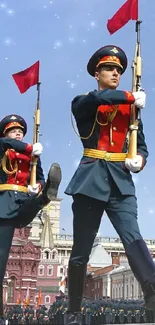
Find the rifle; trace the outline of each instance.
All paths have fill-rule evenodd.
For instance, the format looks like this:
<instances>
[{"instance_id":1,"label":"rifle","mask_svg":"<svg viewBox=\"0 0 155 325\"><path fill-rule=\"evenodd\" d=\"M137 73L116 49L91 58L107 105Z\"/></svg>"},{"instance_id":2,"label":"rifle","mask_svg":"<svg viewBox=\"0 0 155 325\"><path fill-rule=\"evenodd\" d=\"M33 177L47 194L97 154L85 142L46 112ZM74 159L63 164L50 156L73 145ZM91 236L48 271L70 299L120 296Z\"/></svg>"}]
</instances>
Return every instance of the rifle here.
<instances>
[{"instance_id":1,"label":"rifle","mask_svg":"<svg viewBox=\"0 0 155 325\"><path fill-rule=\"evenodd\" d=\"M134 92L140 90L141 86L142 65L142 62L140 50L141 45L140 42L140 24L143 22L137 19L136 24L137 41L136 43L134 59L133 58L131 69L132 67L132 92ZM138 126L140 118L140 109L138 109L134 103L131 107L130 121L129 134L129 139L128 158L132 159L136 157L137 153L137 138Z\"/></svg>"},{"instance_id":2,"label":"rifle","mask_svg":"<svg viewBox=\"0 0 155 325\"><path fill-rule=\"evenodd\" d=\"M34 143L39 142L40 130L40 84L42 83L38 82L37 87L37 100L36 107L33 119L34 119L34 123L33 140L33 144L36 144ZM30 185L33 186L36 184L36 173L38 157L34 156L33 156L31 160L31 168L30 181Z\"/></svg>"}]
</instances>

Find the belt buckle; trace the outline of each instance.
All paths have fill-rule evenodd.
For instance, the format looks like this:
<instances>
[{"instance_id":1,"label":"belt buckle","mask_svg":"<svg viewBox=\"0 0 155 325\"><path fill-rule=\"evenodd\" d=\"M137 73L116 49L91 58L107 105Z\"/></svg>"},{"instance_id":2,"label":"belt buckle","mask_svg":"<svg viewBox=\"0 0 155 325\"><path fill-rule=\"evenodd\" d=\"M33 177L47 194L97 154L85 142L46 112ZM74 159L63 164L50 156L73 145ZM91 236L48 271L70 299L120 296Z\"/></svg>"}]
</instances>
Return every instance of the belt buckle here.
<instances>
[{"instance_id":1,"label":"belt buckle","mask_svg":"<svg viewBox=\"0 0 155 325\"><path fill-rule=\"evenodd\" d=\"M105 160L109 161L111 157L111 153L106 152L105 155Z\"/></svg>"},{"instance_id":2,"label":"belt buckle","mask_svg":"<svg viewBox=\"0 0 155 325\"><path fill-rule=\"evenodd\" d=\"M18 185L14 185L13 187L14 191L18 191Z\"/></svg>"}]
</instances>

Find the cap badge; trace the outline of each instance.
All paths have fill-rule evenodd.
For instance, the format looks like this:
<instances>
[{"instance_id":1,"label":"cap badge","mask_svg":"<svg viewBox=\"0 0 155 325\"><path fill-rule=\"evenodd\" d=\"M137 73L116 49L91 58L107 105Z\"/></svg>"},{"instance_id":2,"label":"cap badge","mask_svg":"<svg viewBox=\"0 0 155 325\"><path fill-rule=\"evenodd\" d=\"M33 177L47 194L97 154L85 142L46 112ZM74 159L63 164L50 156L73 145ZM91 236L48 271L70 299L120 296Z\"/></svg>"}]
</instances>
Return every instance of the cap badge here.
<instances>
[{"instance_id":1,"label":"cap badge","mask_svg":"<svg viewBox=\"0 0 155 325\"><path fill-rule=\"evenodd\" d=\"M111 52L115 53L115 54L119 52L115 46L114 48L110 50Z\"/></svg>"}]
</instances>

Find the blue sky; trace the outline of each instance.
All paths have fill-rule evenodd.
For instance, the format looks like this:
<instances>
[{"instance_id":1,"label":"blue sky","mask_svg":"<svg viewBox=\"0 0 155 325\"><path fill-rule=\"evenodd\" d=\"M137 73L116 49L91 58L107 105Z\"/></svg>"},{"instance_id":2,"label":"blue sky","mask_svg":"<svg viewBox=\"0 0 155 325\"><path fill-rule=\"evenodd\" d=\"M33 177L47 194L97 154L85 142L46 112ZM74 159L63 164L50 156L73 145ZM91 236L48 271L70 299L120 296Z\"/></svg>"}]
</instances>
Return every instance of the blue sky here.
<instances>
[{"instance_id":1,"label":"blue sky","mask_svg":"<svg viewBox=\"0 0 155 325\"><path fill-rule=\"evenodd\" d=\"M0 3L0 45L0 90L1 102L0 119L8 114L15 113L22 115L28 123L28 134L26 138L27 143L32 141L33 119L32 120L36 98L36 87L33 87L21 96L12 78L12 74L28 67L40 59L41 102L41 130L42 136L40 140L45 148L42 158L45 173L47 172L51 162L59 162L62 168L63 178L60 188L59 195L62 199L61 208L61 228L65 228L67 233L72 233L72 216L71 205L72 199L63 193L76 168L81 156L82 148L80 141L72 129L70 117L70 103L74 96L85 93L96 88L95 80L87 74L86 68L87 62L93 53L102 46L109 44L114 44L123 48L128 57L129 63L127 71L123 76L119 89L131 90L131 62L133 57L136 38L135 27L135 22L131 21L123 28L111 37L106 28L107 22L124 2L124 0L32 0L23 1L14 0L9 0ZM140 18L143 22L141 26L141 34L143 69L142 84L147 94L147 104L142 114L147 144L150 153L147 166L144 171L134 177L135 181L139 207L139 221L141 232L145 238L155 238L155 191L154 187L155 177L155 146L154 142L155 134L154 124L155 114L155 79L154 62L155 44L154 40L155 24L155 1L139 0ZM116 234L105 215L100 228L100 234L106 236L116 236Z\"/></svg>"}]
</instances>

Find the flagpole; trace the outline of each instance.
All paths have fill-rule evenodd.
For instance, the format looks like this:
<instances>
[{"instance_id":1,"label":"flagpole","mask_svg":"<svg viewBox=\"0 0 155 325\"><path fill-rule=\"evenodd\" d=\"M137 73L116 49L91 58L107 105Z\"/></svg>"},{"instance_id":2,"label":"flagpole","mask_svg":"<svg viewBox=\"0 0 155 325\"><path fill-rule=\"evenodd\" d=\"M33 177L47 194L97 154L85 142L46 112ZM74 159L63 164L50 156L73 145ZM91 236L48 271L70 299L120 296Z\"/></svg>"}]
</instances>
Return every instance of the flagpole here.
<instances>
[{"instance_id":1,"label":"flagpole","mask_svg":"<svg viewBox=\"0 0 155 325\"><path fill-rule=\"evenodd\" d=\"M142 65L141 55L140 50L141 50L140 37L140 25L142 22L141 20L137 19L136 24L136 28L135 30L137 34L137 39L135 49L135 53L134 60L133 58L131 69L132 67L132 92L134 92L140 90L141 86ZM136 157L137 153L137 138L138 126L140 118L140 109L138 109L134 104L131 106L130 123L130 134L129 139L128 158L132 159Z\"/></svg>"},{"instance_id":2,"label":"flagpole","mask_svg":"<svg viewBox=\"0 0 155 325\"><path fill-rule=\"evenodd\" d=\"M34 123L33 140L33 144L39 142L40 130L40 88L41 82L38 81L37 86L37 96L36 107L34 115ZM33 156L31 160L31 168L30 181L30 185L33 186L36 184L36 173L38 157L34 156Z\"/></svg>"},{"instance_id":3,"label":"flagpole","mask_svg":"<svg viewBox=\"0 0 155 325\"><path fill-rule=\"evenodd\" d=\"M38 82L37 87L37 101L36 108L35 117L36 133L35 131L36 135L36 139L34 140L37 140L33 143L39 142L40 130L40 88L41 82Z\"/></svg>"}]
</instances>

